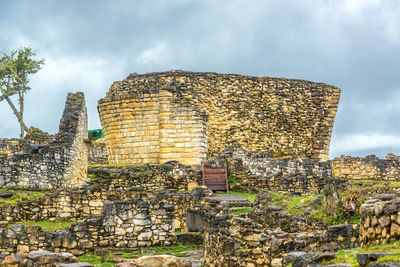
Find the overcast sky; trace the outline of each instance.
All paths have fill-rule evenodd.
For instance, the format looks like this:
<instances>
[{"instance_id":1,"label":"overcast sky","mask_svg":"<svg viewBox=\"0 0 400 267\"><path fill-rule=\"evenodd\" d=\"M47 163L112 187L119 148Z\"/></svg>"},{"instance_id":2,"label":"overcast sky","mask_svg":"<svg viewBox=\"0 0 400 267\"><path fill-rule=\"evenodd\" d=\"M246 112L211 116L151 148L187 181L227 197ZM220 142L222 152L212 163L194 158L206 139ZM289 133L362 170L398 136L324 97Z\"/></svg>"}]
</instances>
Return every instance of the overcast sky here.
<instances>
[{"instance_id":1,"label":"overcast sky","mask_svg":"<svg viewBox=\"0 0 400 267\"><path fill-rule=\"evenodd\" d=\"M8 53L13 49L28 46L39 51L39 56L45 58L46 62L42 70L31 77L31 90L26 98L25 123L52 133L57 132L67 92L81 91L85 93L88 108L90 129L101 128L97 111L97 100L104 97L112 82L123 79L132 72L142 73L177 69L303 79L330 84L340 87L342 91L331 144L331 158L343 154L357 156L373 154L383 157L389 152L400 153L400 0L264 0L256 1L214 0L106 1L93 0L43 1L0 0L0 51ZM0 104L0 137L19 137L19 126L8 105L3 100Z\"/></svg>"}]
</instances>

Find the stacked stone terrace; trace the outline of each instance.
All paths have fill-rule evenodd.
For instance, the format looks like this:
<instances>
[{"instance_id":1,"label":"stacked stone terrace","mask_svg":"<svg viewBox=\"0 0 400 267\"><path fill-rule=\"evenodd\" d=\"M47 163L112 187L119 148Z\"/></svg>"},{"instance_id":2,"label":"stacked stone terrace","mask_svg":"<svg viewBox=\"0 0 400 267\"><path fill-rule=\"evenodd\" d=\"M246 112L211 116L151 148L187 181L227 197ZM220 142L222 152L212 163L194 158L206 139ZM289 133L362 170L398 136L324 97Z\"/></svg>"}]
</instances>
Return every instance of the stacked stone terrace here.
<instances>
[{"instance_id":1,"label":"stacked stone terrace","mask_svg":"<svg viewBox=\"0 0 400 267\"><path fill-rule=\"evenodd\" d=\"M200 164L206 156L221 153L226 146L239 143L248 151L269 151L278 157L310 158L323 161L328 159L330 139L340 94L340 88L320 83L314 83L309 81L215 73L199 73L180 71L171 71L141 75L133 74L122 81L114 83L105 97L99 101L98 108L107 144L109 163L161 163L171 160L176 160L189 165Z\"/></svg>"}]
</instances>

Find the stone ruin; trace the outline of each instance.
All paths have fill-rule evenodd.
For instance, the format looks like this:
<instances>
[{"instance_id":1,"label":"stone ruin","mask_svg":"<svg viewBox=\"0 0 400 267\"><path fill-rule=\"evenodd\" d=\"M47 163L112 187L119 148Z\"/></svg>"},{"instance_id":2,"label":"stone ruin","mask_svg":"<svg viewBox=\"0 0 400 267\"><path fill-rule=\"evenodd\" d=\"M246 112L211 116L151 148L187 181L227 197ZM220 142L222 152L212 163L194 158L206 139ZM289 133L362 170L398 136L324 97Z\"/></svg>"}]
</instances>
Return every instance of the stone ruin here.
<instances>
[{"instance_id":1,"label":"stone ruin","mask_svg":"<svg viewBox=\"0 0 400 267\"><path fill-rule=\"evenodd\" d=\"M329 85L300 80L227 74L186 72L187 71L172 71L139 75L132 74L122 81L113 83L105 98L99 100L98 108L106 142L109 162L126 164L147 163L158 164L177 159L184 164L191 165L200 164L208 156L221 153L227 146L239 144L245 149L252 152L269 151L277 157L308 158L324 161L328 159L330 140L335 116L339 101L340 89Z\"/></svg>"},{"instance_id":2,"label":"stone ruin","mask_svg":"<svg viewBox=\"0 0 400 267\"><path fill-rule=\"evenodd\" d=\"M168 246L187 241L184 234L176 234L176 231L196 231L202 234L187 234L204 245L203 257L205 266L316 266L322 261L332 259L336 250L396 241L400 238L399 199L393 195L380 195L360 207L360 224L345 224L330 226L320 220L308 217L307 208L303 215L294 215L271 203L271 195L267 190L288 195L321 195L329 191L335 193L352 186L354 181L399 180L399 157L392 155L383 160L372 156L364 158L344 157L328 160L329 144L340 92L336 87L307 81L224 74L173 71L140 75L133 74L123 81L114 83L106 97L99 101L98 109L105 134L104 140L90 144L87 139L87 115L83 93L69 94L58 132L55 136L40 135L31 139L29 144L20 140L0 139L0 187L36 189L57 189L38 198L13 204L0 203L0 263L22 260L35 261L35 250L44 249L55 252L68 252L79 255L101 248L138 248L150 246ZM242 214L232 214L229 206L234 202L225 202L202 186L202 172L195 166L201 163L210 166L227 166L232 180L229 187L236 191L258 193L254 203L235 203L252 209ZM35 220L78 221L68 228L54 232L47 232L36 226L6 225ZM111 164L108 166L94 166L87 168L88 160L92 163ZM66 257L46 252L51 257ZM131 166L114 166L118 164L131 164ZM77 261L68 256L68 261Z\"/></svg>"},{"instance_id":3,"label":"stone ruin","mask_svg":"<svg viewBox=\"0 0 400 267\"><path fill-rule=\"evenodd\" d=\"M83 93L82 92L68 94L63 114L60 123L59 131L52 140L47 140L47 144L42 145L26 143L23 141L7 140L3 140L2 149L3 155L0 155L0 187L42 188L53 189L73 187L86 180L87 166L87 148L86 144L87 136L87 112Z\"/></svg>"}]
</instances>

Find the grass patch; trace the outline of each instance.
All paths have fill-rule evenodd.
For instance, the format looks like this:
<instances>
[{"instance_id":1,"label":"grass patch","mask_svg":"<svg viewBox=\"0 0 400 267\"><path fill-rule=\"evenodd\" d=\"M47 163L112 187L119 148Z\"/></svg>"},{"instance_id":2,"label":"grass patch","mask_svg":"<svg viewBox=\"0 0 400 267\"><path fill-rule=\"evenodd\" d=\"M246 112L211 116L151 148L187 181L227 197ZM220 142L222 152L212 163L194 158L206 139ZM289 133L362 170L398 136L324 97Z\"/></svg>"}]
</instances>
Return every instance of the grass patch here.
<instances>
[{"instance_id":1,"label":"grass patch","mask_svg":"<svg viewBox=\"0 0 400 267\"><path fill-rule=\"evenodd\" d=\"M108 267L115 266L116 264L117 263L107 262L115 256L111 253L113 252L109 252L104 256L102 257L93 255L91 254L85 254L81 256L77 257L80 262L86 262L91 264L95 266Z\"/></svg>"},{"instance_id":2,"label":"grass patch","mask_svg":"<svg viewBox=\"0 0 400 267\"><path fill-rule=\"evenodd\" d=\"M69 222L71 221L63 222L43 221L27 221L25 222L21 222L9 224L8 226L16 225L21 224L25 226L39 226L45 231L52 231L52 232L63 229L66 227L70 227L72 223L76 223L74 222Z\"/></svg>"},{"instance_id":3,"label":"grass patch","mask_svg":"<svg viewBox=\"0 0 400 267\"><path fill-rule=\"evenodd\" d=\"M191 192L189 191L184 189L180 189L176 192Z\"/></svg>"},{"instance_id":4,"label":"grass patch","mask_svg":"<svg viewBox=\"0 0 400 267\"><path fill-rule=\"evenodd\" d=\"M230 213L233 214L241 214L249 212L253 211L252 210L252 208L233 208L235 209L230 209Z\"/></svg>"},{"instance_id":5,"label":"grass patch","mask_svg":"<svg viewBox=\"0 0 400 267\"><path fill-rule=\"evenodd\" d=\"M386 256L378 258L377 262L394 262L399 263L400 261L400 255L390 255Z\"/></svg>"},{"instance_id":6,"label":"grass patch","mask_svg":"<svg viewBox=\"0 0 400 267\"><path fill-rule=\"evenodd\" d=\"M400 241L395 242L387 244L377 245L373 245L367 248L359 248L361 247L345 250L341 250L336 253L336 258L332 261L324 261L323 264L347 263L350 263L352 267L359 266L357 259L357 254L362 253L382 252L385 253L400 253ZM400 262L400 255L392 255L388 256L379 258L377 262Z\"/></svg>"},{"instance_id":7,"label":"grass patch","mask_svg":"<svg viewBox=\"0 0 400 267\"><path fill-rule=\"evenodd\" d=\"M10 192L14 193L12 197L8 198L0 198L0 202L8 203L25 202L38 199L42 196L43 196L47 194L52 192L50 191L37 191L21 190L17 190L5 188L0 188L0 192Z\"/></svg>"},{"instance_id":8,"label":"grass patch","mask_svg":"<svg viewBox=\"0 0 400 267\"><path fill-rule=\"evenodd\" d=\"M298 196L282 195L274 192L270 192L273 196L272 202L276 205L281 207L285 210L295 215L299 215L303 214L305 209L312 200L316 198L315 196Z\"/></svg>"},{"instance_id":9,"label":"grass patch","mask_svg":"<svg viewBox=\"0 0 400 267\"><path fill-rule=\"evenodd\" d=\"M166 253L178 253L188 251L190 251L202 249L202 247L200 246L186 246L182 244L184 243L178 243L177 246L173 247L153 247L143 248L143 250L156 252L157 255L160 255Z\"/></svg>"},{"instance_id":10,"label":"grass patch","mask_svg":"<svg viewBox=\"0 0 400 267\"><path fill-rule=\"evenodd\" d=\"M139 251L133 251L131 252L126 252L120 255L120 257L127 258L127 259L134 258L134 255L138 255L139 253Z\"/></svg>"},{"instance_id":11,"label":"grass patch","mask_svg":"<svg viewBox=\"0 0 400 267\"><path fill-rule=\"evenodd\" d=\"M235 176L231 173L229 175L229 184L236 184L240 183Z\"/></svg>"},{"instance_id":12,"label":"grass patch","mask_svg":"<svg viewBox=\"0 0 400 267\"><path fill-rule=\"evenodd\" d=\"M102 258L98 256L95 256L91 254L84 254L84 255L77 257L80 262L86 262L95 265L101 264L102 262Z\"/></svg>"}]
</instances>

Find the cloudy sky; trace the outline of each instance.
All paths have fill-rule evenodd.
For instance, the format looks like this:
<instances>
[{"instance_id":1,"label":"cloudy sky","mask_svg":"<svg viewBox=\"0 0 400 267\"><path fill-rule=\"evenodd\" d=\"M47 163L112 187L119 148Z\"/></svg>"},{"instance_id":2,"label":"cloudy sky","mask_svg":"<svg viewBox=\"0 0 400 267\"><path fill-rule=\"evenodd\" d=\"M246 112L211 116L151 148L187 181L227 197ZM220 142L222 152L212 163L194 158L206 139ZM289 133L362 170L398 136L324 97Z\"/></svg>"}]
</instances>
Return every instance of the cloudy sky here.
<instances>
[{"instance_id":1,"label":"cloudy sky","mask_svg":"<svg viewBox=\"0 0 400 267\"><path fill-rule=\"evenodd\" d=\"M331 158L343 154L357 156L372 154L384 157L388 151L400 154L400 0L261 0L257 1L245 0L150 0L104 1L96 0L40 1L0 0L0 51L8 53L13 49L28 46L39 51L39 56L45 58L46 62L42 70L31 77L31 90L26 98L25 123L52 133L57 131L67 92L82 91L86 94L89 117L89 129L101 128L96 107L98 99L103 98L113 81L124 79L131 72L141 73L177 69L295 78L327 83L341 87L342 93L331 144ZM17 137L19 133L18 124L6 102L0 102L0 137Z\"/></svg>"}]
</instances>

